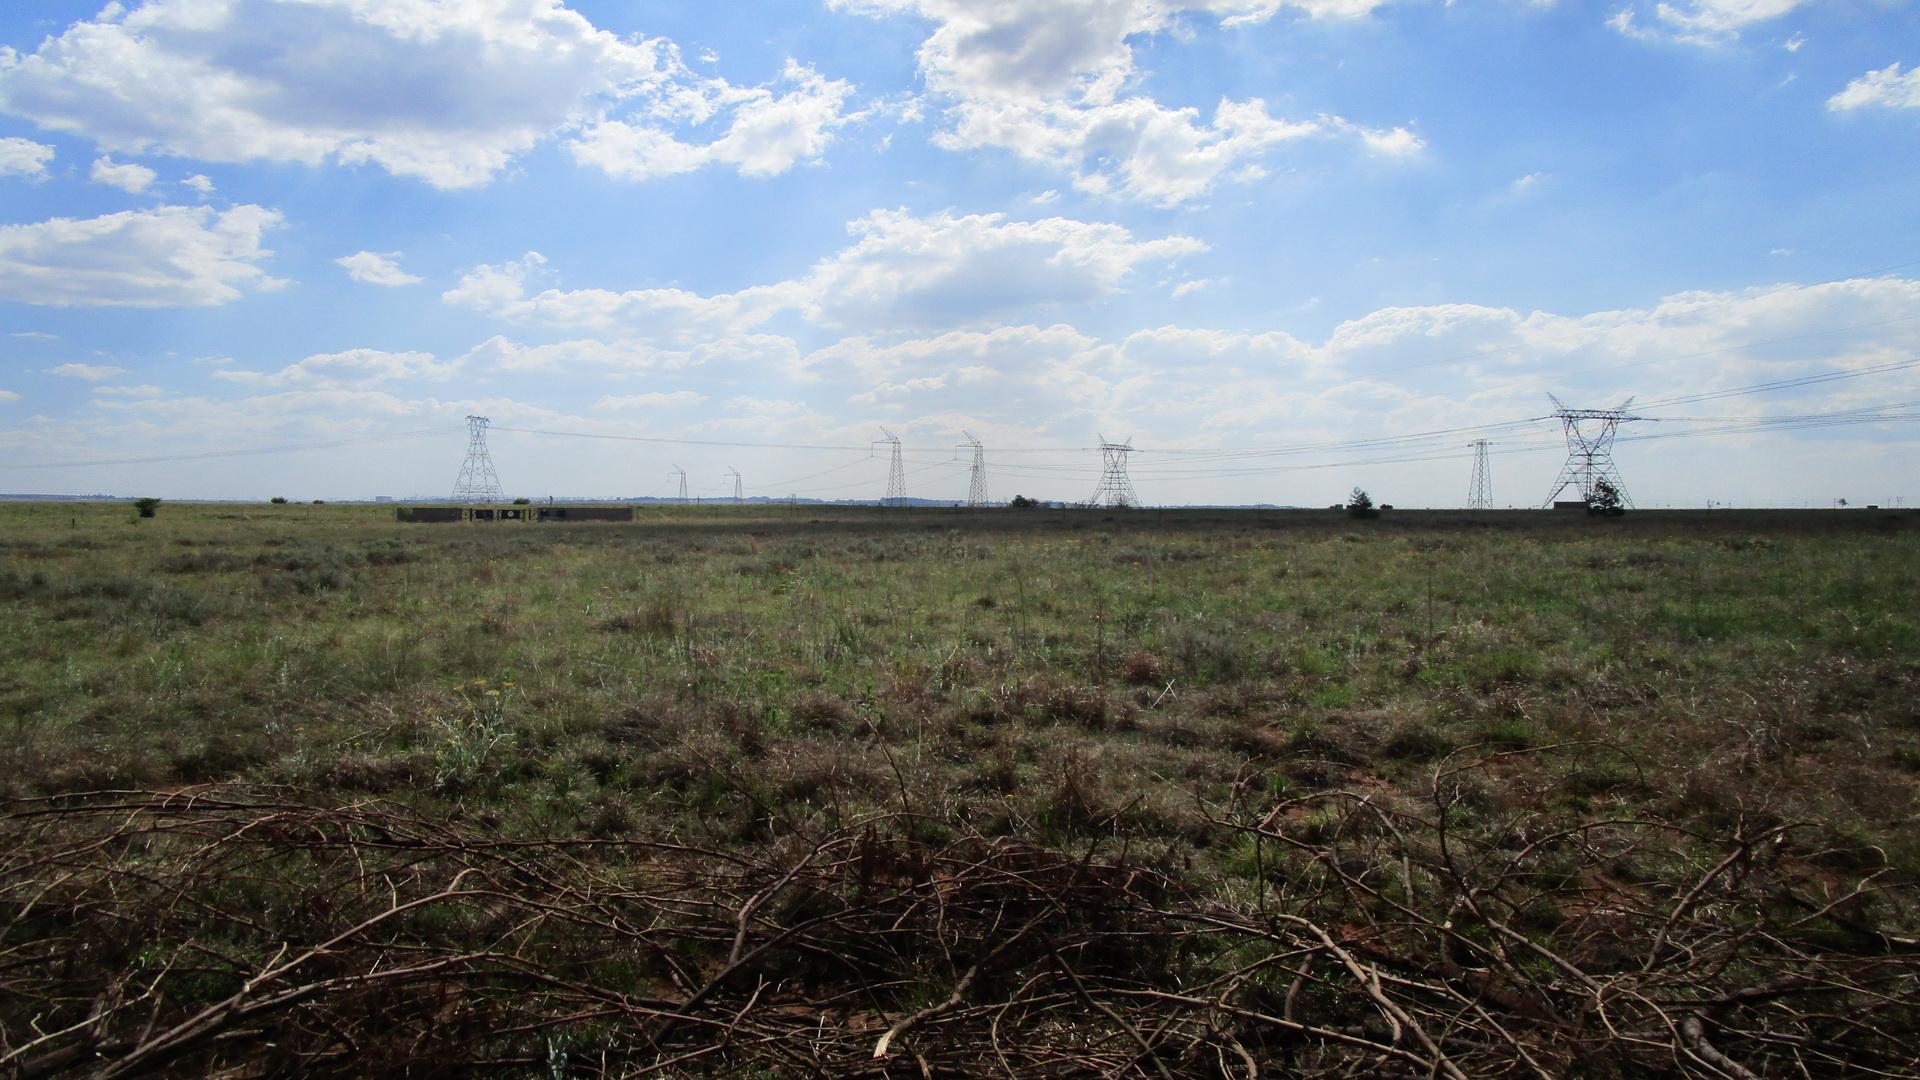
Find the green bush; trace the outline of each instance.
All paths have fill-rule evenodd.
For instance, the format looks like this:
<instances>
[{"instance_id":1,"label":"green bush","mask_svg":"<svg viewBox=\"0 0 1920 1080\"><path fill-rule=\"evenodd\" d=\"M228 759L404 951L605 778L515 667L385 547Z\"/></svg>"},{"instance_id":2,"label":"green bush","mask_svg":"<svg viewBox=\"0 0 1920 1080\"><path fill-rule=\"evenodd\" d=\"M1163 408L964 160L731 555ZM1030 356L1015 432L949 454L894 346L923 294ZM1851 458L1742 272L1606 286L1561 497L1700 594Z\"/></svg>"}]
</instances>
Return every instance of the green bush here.
<instances>
[{"instance_id":1,"label":"green bush","mask_svg":"<svg viewBox=\"0 0 1920 1080\"><path fill-rule=\"evenodd\" d=\"M134 506L140 518L153 518L157 516L157 510L162 500L156 497L145 497L134 500Z\"/></svg>"}]
</instances>

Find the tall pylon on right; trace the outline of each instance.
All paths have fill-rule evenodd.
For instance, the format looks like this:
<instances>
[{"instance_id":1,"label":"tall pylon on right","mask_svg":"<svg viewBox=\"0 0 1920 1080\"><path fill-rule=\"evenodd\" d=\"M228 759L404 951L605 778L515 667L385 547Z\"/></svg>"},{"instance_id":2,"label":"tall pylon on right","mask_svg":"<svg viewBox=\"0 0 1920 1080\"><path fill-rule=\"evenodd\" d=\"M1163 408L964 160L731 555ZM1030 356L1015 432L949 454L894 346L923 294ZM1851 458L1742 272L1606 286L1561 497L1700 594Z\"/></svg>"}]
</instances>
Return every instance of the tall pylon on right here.
<instances>
[{"instance_id":1,"label":"tall pylon on right","mask_svg":"<svg viewBox=\"0 0 1920 1080\"><path fill-rule=\"evenodd\" d=\"M1476 510L1487 510L1492 508L1492 494L1488 454L1489 440L1481 439L1468 444L1475 450L1475 458L1469 496L1469 508Z\"/></svg>"},{"instance_id":2,"label":"tall pylon on right","mask_svg":"<svg viewBox=\"0 0 1920 1080\"><path fill-rule=\"evenodd\" d=\"M903 460L901 442L897 436L889 430L882 427L884 439L876 441L874 445L887 444L890 448L890 458L889 473L886 491L880 504L884 506L903 506L906 502Z\"/></svg>"},{"instance_id":3,"label":"tall pylon on right","mask_svg":"<svg viewBox=\"0 0 1920 1080\"><path fill-rule=\"evenodd\" d=\"M1631 396L1615 409L1576 409L1568 407L1556 397L1549 395L1556 408L1552 416L1562 421L1570 455L1543 505L1550 505L1569 486L1575 487L1585 502L1592 506L1603 484L1611 488L1621 509L1633 506L1610 454L1619 424L1646 419L1628 413Z\"/></svg>"},{"instance_id":4,"label":"tall pylon on right","mask_svg":"<svg viewBox=\"0 0 1920 1080\"><path fill-rule=\"evenodd\" d=\"M469 447L451 496L453 502L463 504L492 504L504 501L503 491L492 462L486 441L486 431L491 421L486 417L469 415L466 419L470 434Z\"/></svg>"},{"instance_id":5,"label":"tall pylon on right","mask_svg":"<svg viewBox=\"0 0 1920 1080\"><path fill-rule=\"evenodd\" d=\"M962 430L967 445L971 447L973 454L970 476L970 483L966 506L973 508L985 507L988 503L988 494L983 444L969 432Z\"/></svg>"},{"instance_id":6,"label":"tall pylon on right","mask_svg":"<svg viewBox=\"0 0 1920 1080\"><path fill-rule=\"evenodd\" d=\"M1127 456L1136 451L1128 441L1118 443L1108 442L1102 434L1100 447L1102 454L1102 476L1097 490L1090 503L1094 507L1132 508L1139 505L1127 471Z\"/></svg>"}]
</instances>

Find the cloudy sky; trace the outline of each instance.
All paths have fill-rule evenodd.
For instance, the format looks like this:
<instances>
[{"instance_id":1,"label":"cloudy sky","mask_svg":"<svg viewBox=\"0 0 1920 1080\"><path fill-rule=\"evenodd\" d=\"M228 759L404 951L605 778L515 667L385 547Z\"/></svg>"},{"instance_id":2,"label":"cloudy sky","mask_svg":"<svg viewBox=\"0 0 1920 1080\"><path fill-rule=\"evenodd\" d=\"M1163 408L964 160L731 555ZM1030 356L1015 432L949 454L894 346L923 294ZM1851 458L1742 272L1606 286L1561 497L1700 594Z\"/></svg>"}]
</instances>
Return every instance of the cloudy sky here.
<instances>
[{"instance_id":1,"label":"cloudy sky","mask_svg":"<svg viewBox=\"0 0 1920 1080\"><path fill-rule=\"evenodd\" d=\"M986 444L992 494L1084 500L1095 488L1100 437L1133 441L1133 482L1145 502L1332 503L1356 483L1399 505L1458 505L1467 495L1472 438L1490 438L1496 503L1541 501L1566 455L1548 393L1580 407L1641 403L1615 455L1640 505L1792 505L1915 499L1920 328L1920 5L1890 0L786 0L722 4L632 0L38 0L0 5L0 491L332 499L445 493L460 469L467 413L491 416L497 469L511 495L668 495L682 466L694 495L732 494L731 466L753 496L878 497L885 482L882 427L903 440L910 495L964 497L963 431Z\"/></svg>"}]
</instances>

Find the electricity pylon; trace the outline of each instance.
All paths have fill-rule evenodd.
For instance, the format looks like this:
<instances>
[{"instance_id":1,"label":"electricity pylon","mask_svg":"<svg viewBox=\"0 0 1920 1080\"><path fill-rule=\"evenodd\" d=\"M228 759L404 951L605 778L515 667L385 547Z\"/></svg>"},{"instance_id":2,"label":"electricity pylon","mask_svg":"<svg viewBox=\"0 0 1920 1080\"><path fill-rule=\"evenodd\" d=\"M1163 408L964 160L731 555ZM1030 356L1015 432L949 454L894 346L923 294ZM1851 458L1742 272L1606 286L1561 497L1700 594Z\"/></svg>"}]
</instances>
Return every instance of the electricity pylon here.
<instances>
[{"instance_id":1,"label":"electricity pylon","mask_svg":"<svg viewBox=\"0 0 1920 1080\"><path fill-rule=\"evenodd\" d=\"M890 465L886 491L881 504L885 506L900 506L905 504L906 500L902 451L901 442L897 436L886 428L882 427L884 438L873 443L877 446L884 443L890 446Z\"/></svg>"},{"instance_id":2,"label":"electricity pylon","mask_svg":"<svg viewBox=\"0 0 1920 1080\"><path fill-rule=\"evenodd\" d=\"M1627 413L1632 397L1613 409L1573 409L1549 394L1556 408L1553 417L1561 420L1569 450L1569 457L1544 504L1549 505L1569 486L1575 487L1585 502L1592 505L1603 484L1609 486L1624 509L1632 505L1611 456L1611 448L1620 423L1646 419Z\"/></svg>"},{"instance_id":3,"label":"electricity pylon","mask_svg":"<svg viewBox=\"0 0 1920 1080\"><path fill-rule=\"evenodd\" d=\"M1089 505L1096 507L1105 506L1119 508L1130 508L1138 505L1138 500L1127 473L1127 456L1135 451L1129 442L1114 443L1106 441L1102 434L1101 446L1103 469L1098 488Z\"/></svg>"},{"instance_id":4,"label":"electricity pylon","mask_svg":"<svg viewBox=\"0 0 1920 1080\"><path fill-rule=\"evenodd\" d=\"M1468 444L1475 450L1475 459L1469 495L1469 508L1476 510L1492 509L1492 499L1491 482L1488 455L1489 440L1481 439Z\"/></svg>"},{"instance_id":5,"label":"electricity pylon","mask_svg":"<svg viewBox=\"0 0 1920 1080\"><path fill-rule=\"evenodd\" d=\"M733 500L735 504L743 503L742 477L738 470L729 465L728 472L733 481Z\"/></svg>"},{"instance_id":6,"label":"electricity pylon","mask_svg":"<svg viewBox=\"0 0 1920 1080\"><path fill-rule=\"evenodd\" d=\"M970 446L973 452L970 474L970 484L966 504L970 508L985 507L988 503L988 493L983 444L969 432L962 430L966 442L959 445Z\"/></svg>"},{"instance_id":7,"label":"electricity pylon","mask_svg":"<svg viewBox=\"0 0 1920 1080\"><path fill-rule=\"evenodd\" d=\"M675 475L678 479L677 501L682 504L689 503L689 497L686 472L680 467L676 465L670 469L670 475Z\"/></svg>"},{"instance_id":8,"label":"electricity pylon","mask_svg":"<svg viewBox=\"0 0 1920 1080\"><path fill-rule=\"evenodd\" d=\"M490 423L487 417L468 415L466 419L470 433L470 441L464 462L455 484L451 498L453 502L465 504L490 504L504 501L501 485L494 468L486 442L486 430Z\"/></svg>"}]
</instances>

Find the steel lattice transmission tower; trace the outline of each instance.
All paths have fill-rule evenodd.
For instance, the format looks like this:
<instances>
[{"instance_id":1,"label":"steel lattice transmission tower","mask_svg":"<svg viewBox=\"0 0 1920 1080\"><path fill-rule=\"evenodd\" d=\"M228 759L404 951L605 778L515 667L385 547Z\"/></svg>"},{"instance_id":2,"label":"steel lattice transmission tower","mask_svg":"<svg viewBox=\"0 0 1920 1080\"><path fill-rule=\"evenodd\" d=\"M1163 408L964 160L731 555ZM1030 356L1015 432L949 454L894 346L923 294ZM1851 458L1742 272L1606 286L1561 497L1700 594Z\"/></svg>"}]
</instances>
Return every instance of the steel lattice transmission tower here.
<instances>
[{"instance_id":1,"label":"steel lattice transmission tower","mask_svg":"<svg viewBox=\"0 0 1920 1080\"><path fill-rule=\"evenodd\" d=\"M733 503L739 504L743 502L743 493L742 476L736 468L729 466L728 472L733 482Z\"/></svg>"},{"instance_id":2,"label":"steel lattice transmission tower","mask_svg":"<svg viewBox=\"0 0 1920 1080\"><path fill-rule=\"evenodd\" d=\"M969 432L962 430L966 441L963 445L972 447L973 455L970 476L970 484L966 504L970 508L986 507L988 503L988 494L984 448L980 441Z\"/></svg>"},{"instance_id":3,"label":"steel lattice transmission tower","mask_svg":"<svg viewBox=\"0 0 1920 1080\"><path fill-rule=\"evenodd\" d=\"M1492 489L1488 456L1489 440L1481 439L1468 444L1476 451L1469 495L1469 508L1476 510L1492 509Z\"/></svg>"},{"instance_id":4,"label":"steel lattice transmission tower","mask_svg":"<svg viewBox=\"0 0 1920 1080\"><path fill-rule=\"evenodd\" d=\"M677 476L677 502L684 504L689 502L686 472L680 467L676 465L670 469L670 475Z\"/></svg>"},{"instance_id":5,"label":"steel lattice transmission tower","mask_svg":"<svg viewBox=\"0 0 1920 1080\"><path fill-rule=\"evenodd\" d=\"M470 440L464 463L455 484L451 498L453 502L467 504L490 504L504 501L503 491L490 456L486 441L486 431L490 423L487 417L470 415L465 418L469 428Z\"/></svg>"},{"instance_id":6,"label":"steel lattice transmission tower","mask_svg":"<svg viewBox=\"0 0 1920 1080\"><path fill-rule=\"evenodd\" d=\"M1101 445L1103 468L1099 486L1090 503L1094 507L1132 508L1138 506L1138 499L1131 484L1127 470L1128 455L1136 451L1129 442L1114 443L1106 441L1102 434Z\"/></svg>"},{"instance_id":7,"label":"steel lattice transmission tower","mask_svg":"<svg viewBox=\"0 0 1920 1080\"><path fill-rule=\"evenodd\" d=\"M873 445L884 443L890 446L890 464L886 492L882 500L882 506L897 506L904 505L906 501L903 460L901 443L898 437L888 429L881 427L884 438L876 441Z\"/></svg>"},{"instance_id":8,"label":"steel lattice transmission tower","mask_svg":"<svg viewBox=\"0 0 1920 1080\"><path fill-rule=\"evenodd\" d=\"M1628 413L1631 397L1614 409L1571 409L1555 397L1549 395L1556 408L1552 416L1562 421L1570 455L1545 501L1548 506L1570 485L1577 489L1583 501L1593 503L1602 483L1610 486L1623 509L1633 506L1610 455L1619 424L1645 419Z\"/></svg>"}]
</instances>

